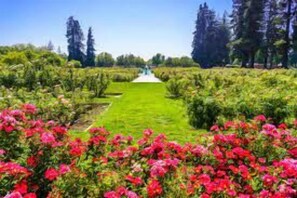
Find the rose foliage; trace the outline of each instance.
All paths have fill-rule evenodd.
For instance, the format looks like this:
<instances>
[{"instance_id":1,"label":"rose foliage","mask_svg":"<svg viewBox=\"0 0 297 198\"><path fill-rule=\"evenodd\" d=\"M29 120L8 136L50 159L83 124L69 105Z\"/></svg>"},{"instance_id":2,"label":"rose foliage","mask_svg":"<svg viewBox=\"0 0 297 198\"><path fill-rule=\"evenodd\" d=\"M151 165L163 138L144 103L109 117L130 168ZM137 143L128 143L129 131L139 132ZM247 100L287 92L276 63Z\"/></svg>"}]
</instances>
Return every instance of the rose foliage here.
<instances>
[{"instance_id":1,"label":"rose foliage","mask_svg":"<svg viewBox=\"0 0 297 198\"><path fill-rule=\"evenodd\" d=\"M24 105L21 110L5 110L0 115L0 197L23 197L27 198L42 197L103 197L107 198L170 197L258 197L266 198L297 197L297 151L296 124L282 124L278 126L270 124L263 115L247 123L230 121L221 126L216 125L212 127L210 133L199 137L196 143L190 143L183 145L167 140L163 134L154 136L152 130L145 130L141 139L135 142L132 137L125 137L121 135L112 136L103 128L94 128L89 130L90 136L89 141L83 141L79 139L71 140L66 128L58 126L53 121L45 122L33 119L36 109L31 105Z\"/></svg>"}]
</instances>

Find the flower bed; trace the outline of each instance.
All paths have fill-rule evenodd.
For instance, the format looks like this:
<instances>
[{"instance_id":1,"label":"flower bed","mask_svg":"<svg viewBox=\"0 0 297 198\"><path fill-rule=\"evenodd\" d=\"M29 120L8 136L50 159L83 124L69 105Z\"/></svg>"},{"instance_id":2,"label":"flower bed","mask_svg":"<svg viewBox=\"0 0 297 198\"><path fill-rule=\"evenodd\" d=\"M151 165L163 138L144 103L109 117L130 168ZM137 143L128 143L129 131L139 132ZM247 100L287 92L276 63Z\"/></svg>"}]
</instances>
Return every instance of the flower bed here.
<instances>
[{"instance_id":1,"label":"flower bed","mask_svg":"<svg viewBox=\"0 0 297 198\"><path fill-rule=\"evenodd\" d=\"M280 69L274 70L229 69L225 68L219 68L208 70L189 68L158 68L154 70L155 74L165 81L169 80L166 85L168 96L174 98L183 98L186 105L189 122L192 126L198 129L202 128L207 129L216 123L222 124L228 120L239 119L243 121L251 119L259 114L263 114L272 119L273 123L278 124L284 122L290 122L297 117L297 107L296 103L297 83L296 78L297 74L295 70L284 70Z\"/></svg>"},{"instance_id":2,"label":"flower bed","mask_svg":"<svg viewBox=\"0 0 297 198\"><path fill-rule=\"evenodd\" d=\"M152 130L145 130L141 139L134 142L132 137L125 137L121 135L110 137L108 132L102 128L94 128L89 131L91 137L87 142L77 139L73 140L68 136L66 128L58 126L53 121L45 122L32 119L37 110L31 105L24 105L22 110L5 110L0 115L0 197L99 197L111 198L126 197L130 198L145 197L263 197L292 197L297 196L297 146L296 130L297 122L291 125L282 124L277 126L267 123L265 116L258 116L249 123L229 121L222 126L214 125L210 133L200 138L200 141L195 144L189 144L181 145L175 142L169 142L163 134L154 137Z\"/></svg>"}]
</instances>

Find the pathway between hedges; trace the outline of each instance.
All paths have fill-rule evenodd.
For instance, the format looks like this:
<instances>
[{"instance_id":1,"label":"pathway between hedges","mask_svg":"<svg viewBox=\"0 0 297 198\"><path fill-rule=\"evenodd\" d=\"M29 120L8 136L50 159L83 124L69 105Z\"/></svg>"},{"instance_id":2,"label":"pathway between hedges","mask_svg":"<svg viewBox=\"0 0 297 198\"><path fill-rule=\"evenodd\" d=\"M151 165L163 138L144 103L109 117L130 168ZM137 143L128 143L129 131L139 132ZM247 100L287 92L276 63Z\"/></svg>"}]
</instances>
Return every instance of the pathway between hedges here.
<instances>
[{"instance_id":1,"label":"pathway between hedges","mask_svg":"<svg viewBox=\"0 0 297 198\"><path fill-rule=\"evenodd\" d=\"M133 83L161 83L161 80L155 77L155 75L151 73L150 75L141 74L140 76L133 81Z\"/></svg>"},{"instance_id":2,"label":"pathway between hedges","mask_svg":"<svg viewBox=\"0 0 297 198\"><path fill-rule=\"evenodd\" d=\"M137 139L141 137L144 129L151 128L157 133L163 133L167 135L169 139L183 143L196 141L194 140L200 136L198 135L206 132L195 130L188 124L185 107L182 100L173 100L166 97L166 85L158 80L158 82L154 76L148 77L141 76L133 82L139 82L137 83L112 83L107 90L107 94L110 94L110 97L104 99L100 99L100 102L110 102L111 104L108 109L96 118L93 126L99 127L103 126L113 134L118 134L131 135ZM116 93L123 93L121 97L113 96Z\"/></svg>"}]
</instances>

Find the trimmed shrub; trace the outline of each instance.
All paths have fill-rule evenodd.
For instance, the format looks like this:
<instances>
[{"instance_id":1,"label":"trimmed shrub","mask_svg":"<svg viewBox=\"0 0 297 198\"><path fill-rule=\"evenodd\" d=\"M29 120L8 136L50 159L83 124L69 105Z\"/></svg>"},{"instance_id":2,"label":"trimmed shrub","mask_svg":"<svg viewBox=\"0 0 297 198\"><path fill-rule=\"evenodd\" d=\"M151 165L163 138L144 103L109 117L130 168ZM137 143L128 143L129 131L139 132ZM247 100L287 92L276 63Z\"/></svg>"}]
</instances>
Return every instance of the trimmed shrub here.
<instances>
[{"instance_id":1,"label":"trimmed shrub","mask_svg":"<svg viewBox=\"0 0 297 198\"><path fill-rule=\"evenodd\" d=\"M219 115L221 111L221 107L220 106L214 98L210 96L206 97L197 95L187 100L187 110L189 118L189 121L192 126L196 128L202 128L209 129L212 125L216 123L218 116Z\"/></svg>"}]
</instances>

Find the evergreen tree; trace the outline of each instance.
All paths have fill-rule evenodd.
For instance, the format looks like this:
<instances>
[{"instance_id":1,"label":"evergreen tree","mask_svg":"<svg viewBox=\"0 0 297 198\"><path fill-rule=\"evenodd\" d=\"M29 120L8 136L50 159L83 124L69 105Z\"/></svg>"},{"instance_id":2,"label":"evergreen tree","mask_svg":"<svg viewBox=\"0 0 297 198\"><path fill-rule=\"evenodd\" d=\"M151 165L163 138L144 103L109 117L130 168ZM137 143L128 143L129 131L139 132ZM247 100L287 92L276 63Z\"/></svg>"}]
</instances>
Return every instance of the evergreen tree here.
<instances>
[{"instance_id":1,"label":"evergreen tree","mask_svg":"<svg viewBox=\"0 0 297 198\"><path fill-rule=\"evenodd\" d=\"M229 42L230 33L229 30L226 16L224 16L222 20L217 18L214 11L209 9L206 3L202 4L204 5L200 5L199 10L197 16L196 26L196 30L194 33L194 39L192 45L193 49L192 53L192 57L194 61L200 64L202 68L209 68L213 66L224 65L228 62L228 50L227 45Z\"/></svg>"},{"instance_id":2,"label":"evergreen tree","mask_svg":"<svg viewBox=\"0 0 297 198\"><path fill-rule=\"evenodd\" d=\"M206 13L207 25L205 36L204 44L204 53L206 65L205 63L204 67L209 68L213 67L211 66L216 66L218 65L220 61L218 55L220 49L219 48L217 41L219 41L219 36L220 38L219 31L220 22L216 20L216 16L214 11L208 9Z\"/></svg>"},{"instance_id":3,"label":"evergreen tree","mask_svg":"<svg viewBox=\"0 0 297 198\"><path fill-rule=\"evenodd\" d=\"M192 56L193 60L198 63L203 67L206 67L207 64L205 48L206 48L205 44L205 40L207 28L207 15L208 7L206 3L205 2L203 6L202 3L199 8L199 10L197 16L196 24L192 46L193 47ZM171 61L166 61L169 62Z\"/></svg>"},{"instance_id":4,"label":"evergreen tree","mask_svg":"<svg viewBox=\"0 0 297 198\"><path fill-rule=\"evenodd\" d=\"M253 67L256 53L259 59L258 61L263 62L265 68L272 67L274 63L278 63L280 56L282 65L284 68L288 68L289 61L289 57L297 57L294 55L297 50L297 20L296 16L297 12L297 0L233 0L233 11L231 16L232 18L231 22L233 30L233 40L230 44L232 47L232 55L242 61L242 66L245 66L249 60L249 66ZM291 50L293 46L293 53ZM291 29L292 25L293 32Z\"/></svg>"},{"instance_id":5,"label":"evergreen tree","mask_svg":"<svg viewBox=\"0 0 297 198\"><path fill-rule=\"evenodd\" d=\"M263 29L264 15L265 1L263 0L249 0L246 12L244 17L245 21L243 35L242 39L248 50L249 54L249 67L252 68L254 67L255 58L256 52L260 49L261 43L263 39Z\"/></svg>"},{"instance_id":6,"label":"evergreen tree","mask_svg":"<svg viewBox=\"0 0 297 198\"><path fill-rule=\"evenodd\" d=\"M216 61L218 65L220 65L224 66L229 63L229 51L228 44L230 41L231 34L229 24L227 17L227 13L225 12L221 21L219 22L216 34L217 35L215 41L214 41L216 44Z\"/></svg>"},{"instance_id":7,"label":"evergreen tree","mask_svg":"<svg viewBox=\"0 0 297 198\"><path fill-rule=\"evenodd\" d=\"M289 57L291 65L294 65L292 66L296 67L297 61L297 15L296 12L292 23L293 34L292 32L292 48L294 50L290 53L290 57Z\"/></svg>"},{"instance_id":8,"label":"evergreen tree","mask_svg":"<svg viewBox=\"0 0 297 198\"><path fill-rule=\"evenodd\" d=\"M281 16L284 20L284 24L283 39L284 42L282 48L282 67L287 68L288 68L289 55L289 51L291 46L290 34L291 20L293 15L294 9L294 1L292 0L282 0L280 3L281 12Z\"/></svg>"},{"instance_id":9,"label":"evergreen tree","mask_svg":"<svg viewBox=\"0 0 297 198\"><path fill-rule=\"evenodd\" d=\"M295 15L292 26L293 31L292 36L292 45L294 52L297 52L297 15Z\"/></svg>"},{"instance_id":10,"label":"evergreen tree","mask_svg":"<svg viewBox=\"0 0 297 198\"><path fill-rule=\"evenodd\" d=\"M233 48L235 56L239 57L242 61L242 66L246 67L247 62L249 62L249 67L252 68L254 67L255 58L256 54L262 45L261 44L263 40L264 33L263 32L264 28L263 23L264 25L264 12L265 4L266 0L233 0L232 26L234 33L234 39L231 44Z\"/></svg>"},{"instance_id":11,"label":"evergreen tree","mask_svg":"<svg viewBox=\"0 0 297 198\"><path fill-rule=\"evenodd\" d=\"M68 59L69 61L73 60L77 60L78 61L83 65L84 65L84 61L85 57L84 52L84 43L83 45L84 36L82 30L78 21L76 20L74 20L73 16L72 16L68 18L67 25L67 32L66 36L68 41Z\"/></svg>"},{"instance_id":12,"label":"evergreen tree","mask_svg":"<svg viewBox=\"0 0 297 198\"><path fill-rule=\"evenodd\" d=\"M88 31L87 45L86 58L85 65L88 66L94 67L95 65L95 51L96 51L94 47L95 43L95 41L93 37L92 30L91 26Z\"/></svg>"},{"instance_id":13,"label":"evergreen tree","mask_svg":"<svg viewBox=\"0 0 297 198\"><path fill-rule=\"evenodd\" d=\"M58 45L57 52L57 53L61 55L62 53L61 47L59 46Z\"/></svg>"},{"instance_id":14,"label":"evergreen tree","mask_svg":"<svg viewBox=\"0 0 297 198\"><path fill-rule=\"evenodd\" d=\"M266 4L265 25L265 33L264 38L262 52L263 50L264 62L264 68L268 68L268 62L269 64L269 68L273 68L273 60L277 53L277 50L275 44L280 38L280 36L278 28L278 11L277 0L267 0Z\"/></svg>"},{"instance_id":15,"label":"evergreen tree","mask_svg":"<svg viewBox=\"0 0 297 198\"><path fill-rule=\"evenodd\" d=\"M233 0L233 9L231 17L231 26L233 30L233 39L231 43L230 43L232 47L232 56L241 60L241 66L245 68L248 61L248 52L242 40L243 35L244 31L244 25L245 21L244 17L247 6L247 0Z\"/></svg>"},{"instance_id":16,"label":"evergreen tree","mask_svg":"<svg viewBox=\"0 0 297 198\"><path fill-rule=\"evenodd\" d=\"M47 46L47 50L52 51L54 50L54 46L52 42L50 40Z\"/></svg>"}]
</instances>

